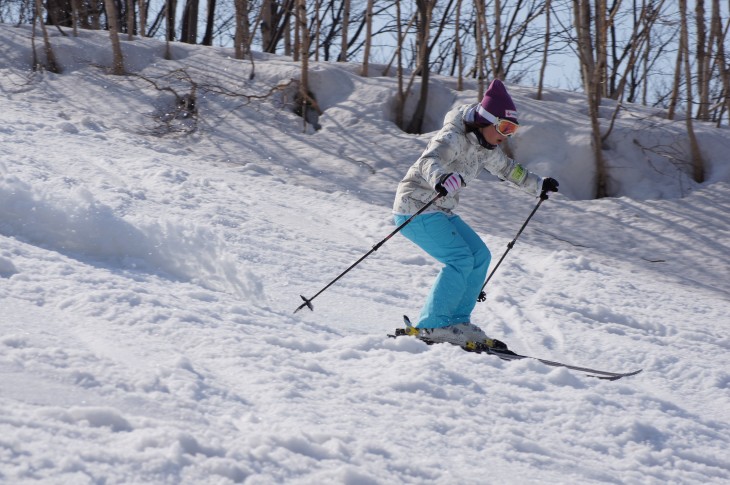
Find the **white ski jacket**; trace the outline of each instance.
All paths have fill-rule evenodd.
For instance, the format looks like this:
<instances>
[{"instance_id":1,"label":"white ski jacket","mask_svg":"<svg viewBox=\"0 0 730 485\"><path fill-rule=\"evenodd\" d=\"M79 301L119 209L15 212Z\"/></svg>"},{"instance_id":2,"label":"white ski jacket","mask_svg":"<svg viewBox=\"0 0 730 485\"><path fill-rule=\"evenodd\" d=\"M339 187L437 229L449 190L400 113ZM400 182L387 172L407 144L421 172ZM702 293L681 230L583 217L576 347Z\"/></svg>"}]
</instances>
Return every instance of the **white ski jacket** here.
<instances>
[{"instance_id":1,"label":"white ski jacket","mask_svg":"<svg viewBox=\"0 0 730 485\"><path fill-rule=\"evenodd\" d=\"M412 165L398 186L393 208L394 215L411 215L418 211L436 195L434 188L440 177L451 172L457 172L461 174L467 186L476 179L482 169L486 169L493 174L528 193L539 196L542 188L542 177L530 172L518 163L505 155L499 147L490 150L481 146L475 134L466 132L465 121L472 119L476 104L458 106L446 114L443 127L431 140L419 159ZM434 211L440 211L451 214L458 204L459 192L440 198L428 209Z\"/></svg>"}]
</instances>

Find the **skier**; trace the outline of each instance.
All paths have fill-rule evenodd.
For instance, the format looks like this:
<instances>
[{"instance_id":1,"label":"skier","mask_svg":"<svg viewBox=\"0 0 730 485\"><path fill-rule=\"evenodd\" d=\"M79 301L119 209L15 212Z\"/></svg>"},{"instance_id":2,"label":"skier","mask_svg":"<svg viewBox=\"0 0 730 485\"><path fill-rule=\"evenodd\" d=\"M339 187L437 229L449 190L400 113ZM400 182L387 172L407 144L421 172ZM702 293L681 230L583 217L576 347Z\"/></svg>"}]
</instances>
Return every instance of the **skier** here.
<instances>
[{"instance_id":1,"label":"skier","mask_svg":"<svg viewBox=\"0 0 730 485\"><path fill-rule=\"evenodd\" d=\"M482 168L528 193L538 196L543 192L557 192L559 183L552 177L543 178L529 171L503 153L499 146L507 137L512 137L519 127L516 108L503 83L496 78L490 85L480 103L460 106L446 114L442 128L430 141L424 152L410 168L398 186L393 209L395 224L400 225L432 199L435 191L441 195L428 210L414 218L401 232L406 237L443 265L432 287L413 330L417 337L432 342L447 342L467 348L478 343L497 349L506 349L506 345L495 339L490 339L482 329L469 321L488 270L491 259L491 252L474 230L452 211L458 206L460 189L475 180Z\"/></svg>"}]
</instances>

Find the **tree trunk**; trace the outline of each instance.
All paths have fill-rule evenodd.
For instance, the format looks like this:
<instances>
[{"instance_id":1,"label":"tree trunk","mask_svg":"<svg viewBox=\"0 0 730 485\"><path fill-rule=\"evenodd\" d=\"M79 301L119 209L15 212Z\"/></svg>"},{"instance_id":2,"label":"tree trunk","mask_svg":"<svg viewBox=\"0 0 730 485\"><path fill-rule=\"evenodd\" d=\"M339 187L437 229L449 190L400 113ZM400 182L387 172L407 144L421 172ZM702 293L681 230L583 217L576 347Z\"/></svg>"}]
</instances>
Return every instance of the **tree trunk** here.
<instances>
[{"instance_id":1,"label":"tree trunk","mask_svg":"<svg viewBox=\"0 0 730 485\"><path fill-rule=\"evenodd\" d=\"M197 44L197 30L199 10L199 4L198 0L187 0L183 11L181 37L180 41L190 44Z\"/></svg>"},{"instance_id":2,"label":"tree trunk","mask_svg":"<svg viewBox=\"0 0 730 485\"><path fill-rule=\"evenodd\" d=\"M403 82L402 53L403 43L405 35L402 30L400 0L396 0L396 18L398 42L396 48L396 54L397 62L396 73L398 89L397 96L396 119L396 125L402 129L404 128L404 124L405 96Z\"/></svg>"},{"instance_id":3,"label":"tree trunk","mask_svg":"<svg viewBox=\"0 0 730 485\"><path fill-rule=\"evenodd\" d=\"M611 96L612 99L621 99L631 76L636 72L636 66L639 61L641 52L648 41L648 35L650 31L650 27L656 19L655 13L644 7L640 11L640 15L635 21L630 40L628 51L628 59L623 73ZM630 102L634 102L634 94L636 81L632 79L629 100ZM612 74L613 82L618 74L618 70L614 68ZM645 28L640 28L645 25Z\"/></svg>"},{"instance_id":4,"label":"tree trunk","mask_svg":"<svg viewBox=\"0 0 730 485\"><path fill-rule=\"evenodd\" d=\"M147 11L148 5L147 0L139 0L139 35L144 38L147 34L146 32L147 26L147 17L148 13Z\"/></svg>"},{"instance_id":5,"label":"tree trunk","mask_svg":"<svg viewBox=\"0 0 730 485\"><path fill-rule=\"evenodd\" d=\"M374 0L368 0L366 14L366 35L364 51L363 58L363 64L361 73L363 77L368 77L369 67L369 60L371 47L372 35L372 26L373 6Z\"/></svg>"},{"instance_id":6,"label":"tree trunk","mask_svg":"<svg viewBox=\"0 0 730 485\"><path fill-rule=\"evenodd\" d=\"M494 36L493 49L488 37L486 40L487 49L489 56L493 59L492 63L493 67L491 78L495 78L504 79L505 75L504 64L504 51L502 48L502 23L501 21L502 17L501 0L494 0Z\"/></svg>"},{"instance_id":7,"label":"tree trunk","mask_svg":"<svg viewBox=\"0 0 730 485\"><path fill-rule=\"evenodd\" d=\"M643 71L642 77L643 81L642 86L642 105L646 106L648 103L648 81L651 49L652 45L652 34L651 30L647 25L646 32L646 40L645 47L643 51L642 67ZM644 7L650 9L654 14L654 9L653 0L649 0L649 4Z\"/></svg>"},{"instance_id":8,"label":"tree trunk","mask_svg":"<svg viewBox=\"0 0 730 485\"><path fill-rule=\"evenodd\" d=\"M248 20L248 0L235 0L235 22L236 22L234 38L234 55L236 59L243 59L249 54L250 38L250 30Z\"/></svg>"},{"instance_id":9,"label":"tree trunk","mask_svg":"<svg viewBox=\"0 0 730 485\"><path fill-rule=\"evenodd\" d=\"M457 0L455 24L455 60L457 67L457 91L463 91L463 56L461 42L460 29L461 27L460 16L462 5L462 0Z\"/></svg>"},{"instance_id":10,"label":"tree trunk","mask_svg":"<svg viewBox=\"0 0 730 485\"><path fill-rule=\"evenodd\" d=\"M46 8L47 18L44 24L49 25L65 26L69 27L72 26L72 16L73 10L71 0L46 0Z\"/></svg>"},{"instance_id":11,"label":"tree trunk","mask_svg":"<svg viewBox=\"0 0 730 485\"><path fill-rule=\"evenodd\" d=\"M166 36L167 40L174 41L176 37L176 19L175 15L177 4L177 0L166 0L167 9L166 14L166 19L167 27Z\"/></svg>"},{"instance_id":12,"label":"tree trunk","mask_svg":"<svg viewBox=\"0 0 730 485\"><path fill-rule=\"evenodd\" d=\"M264 0L261 9L261 20L260 29L262 37L262 47L264 52L275 53L278 45L281 40L285 41L284 49L286 55L290 55L291 51L291 45L289 32L290 28L292 12L297 8L294 0Z\"/></svg>"},{"instance_id":13,"label":"tree trunk","mask_svg":"<svg viewBox=\"0 0 730 485\"><path fill-rule=\"evenodd\" d=\"M127 13L126 17L127 25L127 40L131 41L134 40L135 23L134 0L127 0L126 3Z\"/></svg>"},{"instance_id":14,"label":"tree trunk","mask_svg":"<svg viewBox=\"0 0 730 485\"><path fill-rule=\"evenodd\" d=\"M691 66L689 58L689 42L687 12L687 0L679 0L679 4L681 19L680 50L684 52L684 70L686 81L687 110L685 118L686 122L686 127L690 144L692 173L693 180L699 183L704 182L704 164L697 140L693 129L692 108L693 96L691 78Z\"/></svg>"},{"instance_id":15,"label":"tree trunk","mask_svg":"<svg viewBox=\"0 0 730 485\"><path fill-rule=\"evenodd\" d=\"M322 23L320 13L322 0L315 0L315 31L314 35L315 45L315 53L314 60L319 62L319 49L320 45L321 25Z\"/></svg>"},{"instance_id":16,"label":"tree trunk","mask_svg":"<svg viewBox=\"0 0 730 485\"><path fill-rule=\"evenodd\" d=\"M213 34L215 25L214 21L217 4L216 0L207 0L206 26L204 35L201 41L201 45L212 46L213 40ZM236 1L234 3L234 8L239 8ZM235 13L234 16L235 19Z\"/></svg>"},{"instance_id":17,"label":"tree trunk","mask_svg":"<svg viewBox=\"0 0 730 485\"><path fill-rule=\"evenodd\" d=\"M301 41L300 37L301 31L301 25L302 19L298 18L302 14L300 4L302 0L296 0L295 9L293 14L295 23L294 28L294 36L292 58L294 62L299 62L299 57L301 53ZM306 24L306 5L305 3L304 21ZM303 112L303 117L306 113L306 108Z\"/></svg>"},{"instance_id":18,"label":"tree trunk","mask_svg":"<svg viewBox=\"0 0 730 485\"><path fill-rule=\"evenodd\" d=\"M436 0L416 0L418 10L420 19L418 34L418 39L419 47L418 54L419 60L417 69L420 70L421 78L420 95L412 118L406 130L409 133L421 133L423 121L425 114L428 97L430 72L429 67L430 50L429 45L429 31L432 14L432 9Z\"/></svg>"},{"instance_id":19,"label":"tree trunk","mask_svg":"<svg viewBox=\"0 0 730 485\"><path fill-rule=\"evenodd\" d=\"M476 53L475 66L477 82L477 101L480 101L485 91L485 85L484 80L485 76L484 71L485 66L484 65L485 58L484 49L484 37L486 37L486 33L484 32L485 24L484 20L486 16L485 11L484 0L474 0L477 19L475 23L475 35Z\"/></svg>"},{"instance_id":20,"label":"tree trunk","mask_svg":"<svg viewBox=\"0 0 730 485\"><path fill-rule=\"evenodd\" d=\"M307 23L307 15L306 0L298 0L298 13L296 16L298 27L300 43L301 70L299 92L302 104L303 130L306 131L306 123L309 118L307 111L310 109L315 109L316 105L315 100L310 97L308 86L308 64L310 44L309 39L309 31Z\"/></svg>"},{"instance_id":21,"label":"tree trunk","mask_svg":"<svg viewBox=\"0 0 730 485\"><path fill-rule=\"evenodd\" d=\"M705 15L704 0L695 0L695 16L697 41L696 54L698 101L697 119L705 121L709 120L710 92L710 77L709 73L710 59L710 53L707 48L708 46L705 23Z\"/></svg>"},{"instance_id":22,"label":"tree trunk","mask_svg":"<svg viewBox=\"0 0 730 485\"><path fill-rule=\"evenodd\" d=\"M44 23L42 14L43 10L42 0L35 0L36 10L36 18L40 25L44 41L44 47L46 59L46 63L45 68L49 71L55 73L61 73L61 69L56 60L54 52L52 48L45 23ZM34 64L34 70L36 67Z\"/></svg>"},{"instance_id":23,"label":"tree trunk","mask_svg":"<svg viewBox=\"0 0 730 485\"><path fill-rule=\"evenodd\" d=\"M341 50L338 59L339 62L347 62L348 40L348 32L350 13L350 0L343 0L343 14L341 30Z\"/></svg>"},{"instance_id":24,"label":"tree trunk","mask_svg":"<svg viewBox=\"0 0 730 485\"><path fill-rule=\"evenodd\" d=\"M712 28L717 31L714 37L717 44L716 62L719 70L723 87L724 106L724 110L730 118L730 64L726 61L724 44L726 39L726 32L723 31L720 15L713 15L713 23ZM719 11L719 0L713 0L713 11ZM720 124L722 116L718 121Z\"/></svg>"},{"instance_id":25,"label":"tree trunk","mask_svg":"<svg viewBox=\"0 0 730 485\"><path fill-rule=\"evenodd\" d=\"M595 55L597 80L595 80L596 86L596 97L600 105L600 99L609 95L608 89L607 60L608 54L607 43L607 11L606 0L595 0L595 16L594 20L595 26Z\"/></svg>"},{"instance_id":26,"label":"tree trunk","mask_svg":"<svg viewBox=\"0 0 730 485\"><path fill-rule=\"evenodd\" d=\"M290 11L284 18L282 27L283 27L284 52L284 56L292 56L291 21L292 16ZM291 5L291 9L296 9L296 5L292 2L295 2L299 0L293 0L287 3L287 6ZM295 27L296 30L296 24Z\"/></svg>"},{"instance_id":27,"label":"tree trunk","mask_svg":"<svg viewBox=\"0 0 730 485\"><path fill-rule=\"evenodd\" d=\"M79 0L72 0L71 4L72 6L72 20L73 36L78 38L78 24L80 13L80 9Z\"/></svg>"},{"instance_id":28,"label":"tree trunk","mask_svg":"<svg viewBox=\"0 0 730 485\"><path fill-rule=\"evenodd\" d=\"M402 55L403 43L407 34L417 17L418 13L414 13L406 27L405 32L403 29L401 20L398 12L400 12L400 0L396 0L396 12L397 10L396 18L398 38L397 41L397 46L388 65L383 69L382 74L383 76L387 76L393 63L399 58L402 62L402 58L398 55Z\"/></svg>"},{"instance_id":29,"label":"tree trunk","mask_svg":"<svg viewBox=\"0 0 730 485\"><path fill-rule=\"evenodd\" d=\"M175 0L165 0L165 16L164 20L165 24L165 46L164 59L168 60L172 60L170 41L174 39L174 19L171 20L170 17L173 16L170 12L172 11L175 4Z\"/></svg>"},{"instance_id":30,"label":"tree trunk","mask_svg":"<svg viewBox=\"0 0 730 485\"><path fill-rule=\"evenodd\" d=\"M109 27L109 32L113 53L113 60L111 73L115 75L123 75L125 72L124 68L123 55L119 38L119 24L116 6L114 0L104 0Z\"/></svg>"},{"instance_id":31,"label":"tree trunk","mask_svg":"<svg viewBox=\"0 0 730 485\"><path fill-rule=\"evenodd\" d=\"M674 120L676 108L677 104L678 104L679 94L681 86L683 59L683 50L679 48L676 56L672 91L667 112L667 119Z\"/></svg>"},{"instance_id":32,"label":"tree trunk","mask_svg":"<svg viewBox=\"0 0 730 485\"><path fill-rule=\"evenodd\" d=\"M574 16L577 33L578 50L584 89L588 103L588 110L591 123L591 142L596 170L595 191L595 198L607 197L608 193L607 181L608 177L602 151L602 138L599 120L599 110L601 99L601 93L600 88L602 76L602 68L601 63L594 60L593 44L590 33L591 29L590 0L573 0ZM599 53L605 50L605 45L602 49L596 46L595 51ZM596 43L600 43L600 36L596 34Z\"/></svg>"},{"instance_id":33,"label":"tree trunk","mask_svg":"<svg viewBox=\"0 0 730 485\"><path fill-rule=\"evenodd\" d=\"M274 8L275 10L274 0L263 0L261 8L262 16L261 28L262 46L264 52L273 52L270 50L273 43L275 32L275 26L273 25L274 19Z\"/></svg>"},{"instance_id":34,"label":"tree trunk","mask_svg":"<svg viewBox=\"0 0 730 485\"><path fill-rule=\"evenodd\" d=\"M546 0L545 5L545 14L546 18L544 42L543 50L543 54L539 77L537 94L536 99L538 100L542 100L543 84L547 63L548 55L548 47L550 43L550 18L551 0Z\"/></svg>"}]
</instances>

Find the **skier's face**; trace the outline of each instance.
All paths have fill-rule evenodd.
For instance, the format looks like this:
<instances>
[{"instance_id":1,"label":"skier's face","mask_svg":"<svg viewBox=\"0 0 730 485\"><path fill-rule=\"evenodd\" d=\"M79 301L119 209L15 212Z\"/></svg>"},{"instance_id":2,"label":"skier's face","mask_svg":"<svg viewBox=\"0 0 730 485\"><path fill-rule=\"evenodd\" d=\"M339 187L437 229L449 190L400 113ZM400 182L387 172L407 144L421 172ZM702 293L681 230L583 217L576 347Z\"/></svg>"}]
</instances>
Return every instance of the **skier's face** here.
<instances>
[{"instance_id":1,"label":"skier's face","mask_svg":"<svg viewBox=\"0 0 730 485\"><path fill-rule=\"evenodd\" d=\"M482 134L486 141L492 145L498 145L502 143L506 138L506 137L502 135L496 130L495 126L490 124L491 125L481 128Z\"/></svg>"}]
</instances>

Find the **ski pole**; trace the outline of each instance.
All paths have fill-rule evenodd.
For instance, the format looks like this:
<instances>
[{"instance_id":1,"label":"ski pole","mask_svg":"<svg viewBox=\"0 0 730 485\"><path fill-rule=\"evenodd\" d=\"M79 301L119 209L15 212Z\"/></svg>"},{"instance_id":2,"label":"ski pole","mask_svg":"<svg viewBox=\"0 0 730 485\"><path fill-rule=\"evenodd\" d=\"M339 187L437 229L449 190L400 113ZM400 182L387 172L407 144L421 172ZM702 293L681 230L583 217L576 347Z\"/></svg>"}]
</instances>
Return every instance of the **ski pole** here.
<instances>
[{"instance_id":1,"label":"ski pole","mask_svg":"<svg viewBox=\"0 0 730 485\"><path fill-rule=\"evenodd\" d=\"M478 302L486 301L486 294L484 289L508 253L512 248L523 231L544 200L548 199L547 191L542 191L540 195L540 199L521 227L513 240L507 244L507 249L487 278L481 289L480 293L477 299Z\"/></svg>"},{"instance_id":2,"label":"ski pole","mask_svg":"<svg viewBox=\"0 0 730 485\"><path fill-rule=\"evenodd\" d=\"M386 237L378 243L369 251L344 271L328 284L313 296L310 299L300 294L300 296L304 303L297 307L294 314L306 306L313 312L313 306L311 302L313 300L341 278L371 254L376 251L387 241L393 236L399 232L417 216L421 214L433 204L433 203L442 196L439 194L432 199L421 209L411 216Z\"/></svg>"}]
</instances>

